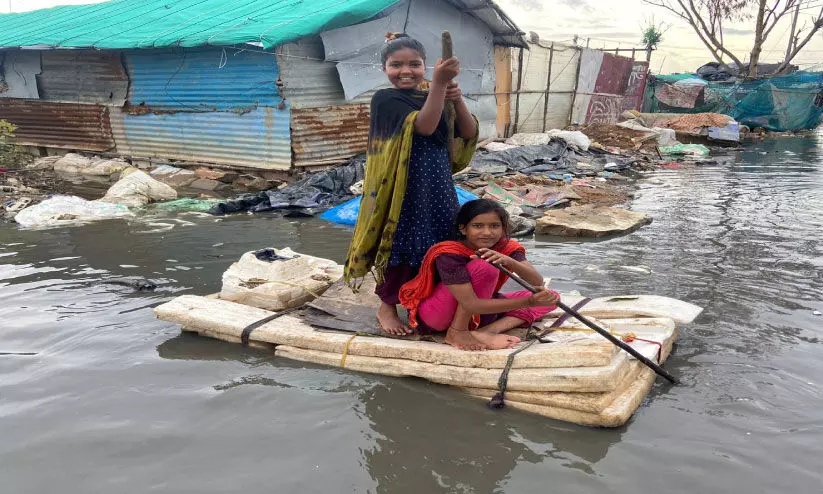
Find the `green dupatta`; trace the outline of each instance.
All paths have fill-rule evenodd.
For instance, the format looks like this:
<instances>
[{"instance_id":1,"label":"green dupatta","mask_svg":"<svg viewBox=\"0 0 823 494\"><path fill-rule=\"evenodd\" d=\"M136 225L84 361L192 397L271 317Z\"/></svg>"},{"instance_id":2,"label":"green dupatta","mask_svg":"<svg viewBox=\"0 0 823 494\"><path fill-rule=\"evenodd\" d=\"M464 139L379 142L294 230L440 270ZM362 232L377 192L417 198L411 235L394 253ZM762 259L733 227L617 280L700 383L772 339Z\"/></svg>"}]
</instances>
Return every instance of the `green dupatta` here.
<instances>
[{"instance_id":1,"label":"green dupatta","mask_svg":"<svg viewBox=\"0 0 823 494\"><path fill-rule=\"evenodd\" d=\"M418 91L383 90L375 94L372 103L372 118L363 193L358 218L344 268L344 279L352 288L358 288L366 274L372 271L378 283L383 282L383 276L388 264L405 194L414 133L415 119L425 99L425 93ZM466 168L473 157L477 141L477 132L469 141L455 137L455 151L451 166L453 174ZM401 113L402 118L395 118ZM382 111L384 115L376 114Z\"/></svg>"}]
</instances>

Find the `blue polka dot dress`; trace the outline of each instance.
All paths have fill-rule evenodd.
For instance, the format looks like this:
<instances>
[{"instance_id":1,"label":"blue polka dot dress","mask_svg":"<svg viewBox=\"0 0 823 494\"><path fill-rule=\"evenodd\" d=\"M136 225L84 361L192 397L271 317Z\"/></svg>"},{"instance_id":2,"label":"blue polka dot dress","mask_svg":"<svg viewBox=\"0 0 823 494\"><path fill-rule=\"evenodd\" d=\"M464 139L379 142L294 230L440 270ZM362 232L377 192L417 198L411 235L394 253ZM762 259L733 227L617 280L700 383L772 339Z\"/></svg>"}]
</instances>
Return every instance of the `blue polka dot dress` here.
<instances>
[{"instance_id":1,"label":"blue polka dot dress","mask_svg":"<svg viewBox=\"0 0 823 494\"><path fill-rule=\"evenodd\" d=\"M455 237L454 219L459 205L452 178L450 162L447 147L434 137L415 135L410 156L407 185L399 220L393 243L389 265L419 267L428 249L435 244Z\"/></svg>"}]
</instances>

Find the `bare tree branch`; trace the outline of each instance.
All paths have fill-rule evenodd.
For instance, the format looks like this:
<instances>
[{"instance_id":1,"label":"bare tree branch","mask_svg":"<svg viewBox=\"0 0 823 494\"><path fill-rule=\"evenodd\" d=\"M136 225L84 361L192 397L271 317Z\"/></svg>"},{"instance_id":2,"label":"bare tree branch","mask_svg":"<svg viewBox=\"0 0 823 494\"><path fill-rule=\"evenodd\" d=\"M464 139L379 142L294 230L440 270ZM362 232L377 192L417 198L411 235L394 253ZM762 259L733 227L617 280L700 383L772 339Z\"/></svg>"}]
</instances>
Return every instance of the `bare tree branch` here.
<instances>
[{"instance_id":1,"label":"bare tree branch","mask_svg":"<svg viewBox=\"0 0 823 494\"><path fill-rule=\"evenodd\" d=\"M724 29L727 22L753 21L754 38L749 53L749 66L748 77L753 78L757 77L757 66L766 41L774 31L775 27L789 16L792 24L789 38L787 42L784 60L780 65L779 71L784 70L793 59L823 27L823 7L818 0L643 0L646 4L666 9L687 23L717 61L723 63L725 58L736 64L741 74L744 68L740 58L733 51L727 47ZM812 28L806 30L805 25L797 28L800 11L821 7L820 13L815 16Z\"/></svg>"}]
</instances>

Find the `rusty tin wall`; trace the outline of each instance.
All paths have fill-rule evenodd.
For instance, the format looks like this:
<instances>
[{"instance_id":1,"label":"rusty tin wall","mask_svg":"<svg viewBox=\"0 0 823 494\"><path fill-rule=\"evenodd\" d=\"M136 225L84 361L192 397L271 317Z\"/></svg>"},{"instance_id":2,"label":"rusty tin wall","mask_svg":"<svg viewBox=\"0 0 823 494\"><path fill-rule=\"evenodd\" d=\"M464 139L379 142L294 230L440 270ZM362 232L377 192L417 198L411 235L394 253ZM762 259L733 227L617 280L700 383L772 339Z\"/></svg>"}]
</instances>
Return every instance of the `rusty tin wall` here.
<instances>
[{"instance_id":1,"label":"rusty tin wall","mask_svg":"<svg viewBox=\"0 0 823 494\"><path fill-rule=\"evenodd\" d=\"M42 71L37 77L40 89L40 98L44 100L77 103L87 103L111 106L123 106L127 95L129 80L121 59L121 52L115 51L76 50L62 50L58 51L42 51L41 56Z\"/></svg>"},{"instance_id":2,"label":"rusty tin wall","mask_svg":"<svg viewBox=\"0 0 823 494\"><path fill-rule=\"evenodd\" d=\"M279 76L275 54L216 47L159 50L130 50L125 53L126 66L131 79L128 107L112 111L111 122L119 153L139 157L181 160L263 169L284 170L291 168L290 107L278 94L275 82Z\"/></svg>"},{"instance_id":3,"label":"rusty tin wall","mask_svg":"<svg viewBox=\"0 0 823 494\"><path fill-rule=\"evenodd\" d=\"M368 141L369 123L369 104L365 104L334 106L322 108L292 109L292 144L295 166L307 166L326 165L342 163L352 156L366 151Z\"/></svg>"},{"instance_id":4,"label":"rusty tin wall","mask_svg":"<svg viewBox=\"0 0 823 494\"><path fill-rule=\"evenodd\" d=\"M109 110L106 106L50 102L36 100L14 99L0 99L0 119L9 121L18 127L15 132L17 144L92 151L106 151L115 148L109 120Z\"/></svg>"},{"instance_id":5,"label":"rusty tin wall","mask_svg":"<svg viewBox=\"0 0 823 494\"><path fill-rule=\"evenodd\" d=\"M261 107L241 115L231 112L188 112L130 115L118 109L111 112L112 130L115 136L118 153L137 157L171 159L273 170L288 170L291 166L291 154L289 134L290 108Z\"/></svg>"}]
</instances>

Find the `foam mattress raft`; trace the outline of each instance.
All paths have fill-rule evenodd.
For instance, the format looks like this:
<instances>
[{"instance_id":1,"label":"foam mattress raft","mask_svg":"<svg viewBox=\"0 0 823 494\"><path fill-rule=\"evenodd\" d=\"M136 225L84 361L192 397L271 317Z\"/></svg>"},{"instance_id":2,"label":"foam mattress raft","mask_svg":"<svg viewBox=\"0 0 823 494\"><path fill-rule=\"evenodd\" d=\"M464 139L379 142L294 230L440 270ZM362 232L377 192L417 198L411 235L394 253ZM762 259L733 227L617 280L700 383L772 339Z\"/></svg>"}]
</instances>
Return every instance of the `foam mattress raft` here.
<instances>
[{"instance_id":1,"label":"foam mattress raft","mask_svg":"<svg viewBox=\"0 0 823 494\"><path fill-rule=\"evenodd\" d=\"M356 331L332 330L311 325L307 314L276 312L219 298L183 295L154 309L158 318L180 324L184 330L205 336L273 351L275 356L389 376L412 376L462 388L471 396L487 400L500 393L501 374L505 374L505 405L556 419L592 426L617 427L627 422L649 391L655 379L654 372L573 318L565 319L558 309L539 322L540 341L523 341L514 349L475 352L461 351L440 342L381 337L369 330L377 321L363 320ZM685 302L656 296L596 297L577 310L619 336L649 359L662 363L668 357L677 336L677 325L691 322L703 309ZM321 296L318 287L313 284L312 295L321 297L309 305L335 312L334 307L342 306L348 290L338 282ZM374 307L361 303L358 318L374 318ZM275 285L291 289L299 284L281 279ZM564 296L566 305L576 305L583 297ZM258 289L264 282L258 270L251 289ZM297 275L317 280L324 278L302 272ZM314 263L327 273L328 265ZM235 282L232 297L237 300Z\"/></svg>"}]
</instances>

